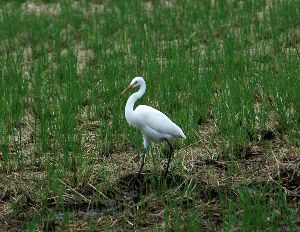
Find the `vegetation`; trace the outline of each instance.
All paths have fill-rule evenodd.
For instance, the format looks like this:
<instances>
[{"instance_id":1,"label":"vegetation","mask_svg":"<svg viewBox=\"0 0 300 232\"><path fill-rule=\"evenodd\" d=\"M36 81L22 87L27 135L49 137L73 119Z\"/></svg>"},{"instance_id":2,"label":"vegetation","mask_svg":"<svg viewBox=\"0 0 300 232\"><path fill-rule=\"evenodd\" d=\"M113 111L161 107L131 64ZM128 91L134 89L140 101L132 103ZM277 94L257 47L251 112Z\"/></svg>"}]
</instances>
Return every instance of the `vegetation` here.
<instances>
[{"instance_id":1,"label":"vegetation","mask_svg":"<svg viewBox=\"0 0 300 232\"><path fill-rule=\"evenodd\" d=\"M194 231L209 230L274 231L281 230L298 231L300 226L300 167L300 81L299 76L300 6L295 0L262 0L250 1L226 0L178 1L174 0L132 1L68 1L4 1L0 3L0 109L0 231L25 230L29 231L74 230L155 230ZM144 76L148 91L139 103L150 105L164 112L182 128L188 139L176 142L176 150L168 179L162 178L163 167L166 160L164 146L152 146L148 155L141 185L136 187L129 184L139 166L139 155L142 150L142 139L140 133L127 125L124 115L124 108L128 96L120 96L121 92L135 76Z\"/></svg>"}]
</instances>

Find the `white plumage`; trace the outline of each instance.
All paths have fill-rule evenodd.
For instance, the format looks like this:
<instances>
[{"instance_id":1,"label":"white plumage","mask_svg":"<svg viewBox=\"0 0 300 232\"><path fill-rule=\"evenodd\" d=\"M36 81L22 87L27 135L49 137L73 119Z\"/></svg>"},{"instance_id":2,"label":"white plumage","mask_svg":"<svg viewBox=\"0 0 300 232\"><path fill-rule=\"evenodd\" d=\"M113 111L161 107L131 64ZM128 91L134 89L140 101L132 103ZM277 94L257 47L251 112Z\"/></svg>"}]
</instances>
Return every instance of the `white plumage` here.
<instances>
[{"instance_id":1,"label":"white plumage","mask_svg":"<svg viewBox=\"0 0 300 232\"><path fill-rule=\"evenodd\" d=\"M133 112L137 115L136 120L137 125L132 124L139 128L142 132L144 137L150 142L160 142L165 139L172 140L176 138L181 138L185 139L186 137L181 129L174 123L163 113L151 107L144 105L139 105Z\"/></svg>"},{"instance_id":2,"label":"white plumage","mask_svg":"<svg viewBox=\"0 0 300 232\"><path fill-rule=\"evenodd\" d=\"M163 113L151 107L144 105L137 106L134 110L134 103L145 94L146 86L144 79L141 77L135 77L131 82L129 86L122 92L122 94L134 87L140 86L139 91L131 95L127 101L125 108L125 116L128 123L133 126L140 129L143 135L144 141L144 153L142 159L141 167L138 173L139 175L143 167L145 155L148 145L152 142L160 142L165 141L169 144L170 148L170 152L168 161L167 166L166 173L167 175L169 165L171 158L172 152L173 150L170 141L179 138L185 139L186 137L183 132L182 129L173 122Z\"/></svg>"}]
</instances>

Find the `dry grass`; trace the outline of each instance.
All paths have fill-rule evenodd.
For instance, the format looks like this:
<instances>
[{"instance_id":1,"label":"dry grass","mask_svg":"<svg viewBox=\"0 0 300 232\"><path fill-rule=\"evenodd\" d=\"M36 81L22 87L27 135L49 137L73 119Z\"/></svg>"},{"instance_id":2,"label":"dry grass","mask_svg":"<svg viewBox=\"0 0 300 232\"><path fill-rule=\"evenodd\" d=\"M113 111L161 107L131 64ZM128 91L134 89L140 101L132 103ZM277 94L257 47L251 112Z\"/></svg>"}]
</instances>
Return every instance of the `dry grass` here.
<instances>
[{"instance_id":1,"label":"dry grass","mask_svg":"<svg viewBox=\"0 0 300 232\"><path fill-rule=\"evenodd\" d=\"M200 129L198 142L187 147L183 147L176 151L175 159L171 166L170 176L167 180L168 192L182 204L182 194L186 195L186 207L190 207L190 204L196 205L202 218L206 223L202 227L215 230L220 222L220 206L217 199L218 191L234 194L236 190L241 184L252 185L254 178L256 183L270 183L276 185L282 185L286 195L290 201L299 206L300 189L299 148L290 146L281 139L273 138L269 140L264 140L258 145L253 146L249 145L244 157L234 161L225 159L217 155L221 153L222 141L215 139L219 134L212 124L207 124ZM73 187L73 179L71 171L68 179L60 180L60 184L65 187L67 191L62 197L65 208L78 208L77 212L71 213L70 218L69 229L86 230L93 224L97 228L102 228L101 225L109 225L110 228L121 229L126 225L131 229L147 229L151 228L164 229L164 206L162 202L164 198L158 197L155 188L151 184L151 178L156 175L153 170L153 165L149 156L145 167L143 176L144 184L139 188L129 185L130 181L134 178L133 174L139 168L139 160L134 150L116 153L111 151L105 153L104 158L93 158L92 170L87 179L82 178L81 183ZM14 226L21 222L26 213L37 213L41 203L37 201L41 186L48 174L40 170L40 164L36 164L31 160L30 165L26 164L28 169L20 173L12 168L9 174L2 173L0 189L2 193L0 202L1 216L5 221L1 226L1 230L14 230ZM28 156L32 153L32 138L30 126L32 119L28 114L22 121L21 128L23 135L22 140L24 153ZM91 123L89 128L86 149L95 154L94 142L95 130ZM53 228L63 228L62 216L56 214ZM48 207L55 207L57 199L49 192ZM95 211L95 195L99 195L104 199ZM17 135L12 137L11 149L16 151L13 141L17 139ZM163 170L163 158L159 158L159 170ZM156 156L159 151L155 148L151 152ZM13 216L17 209L20 213L17 218ZM181 214L184 218L185 211L183 206ZM193 198L187 194L190 190L193 194ZM106 180L101 174L105 170ZM182 165L184 171L177 170ZM183 189L187 184L190 189ZM81 170L81 175L84 175L84 170ZM213 139L214 143L208 142Z\"/></svg>"},{"instance_id":2,"label":"dry grass","mask_svg":"<svg viewBox=\"0 0 300 232\"><path fill-rule=\"evenodd\" d=\"M49 145L51 152L45 156L40 155L40 145L34 127L39 121L29 109L25 112L9 139L9 152L12 157L22 155L21 166L14 157L7 167L0 162L0 231L17 231L29 214L44 214L52 211L54 215L48 224L40 223L37 230L69 230L86 231L92 226L100 231L104 229L103 225L118 230L165 230L167 222L172 224L172 218L165 218L167 195L176 198L182 219L186 216L188 209L194 206L203 223L202 230L218 230L221 222L221 206L218 197L219 193L236 195L236 189L243 185L252 185L256 183L268 183L275 186L282 186L289 201L300 211L300 148L295 145L290 145L285 134L280 132L275 113L271 112L268 116L266 131L261 132L256 142L249 141L245 149L235 149L235 160L229 159L225 154L228 148L228 142L221 137L217 125L210 119L196 128L196 141L186 146L179 145L172 163L169 179L165 180L160 178L166 159L160 146L152 147L144 169L142 186L130 184L139 166L139 157L136 149L127 144L121 149L108 141L100 141L99 134L102 122L88 119L84 106L77 120L77 131L83 131L81 144L84 153L76 171L71 168L65 171L66 175L64 179L58 178L57 186L65 190L60 197L59 192L48 191L49 186L47 168L48 160L53 167L58 167L59 160L54 160L53 149L61 158L63 155L59 147L53 147L52 140L53 136L49 130ZM77 58L76 69L78 76L83 77L88 66L95 61L94 51L82 45L81 41L74 40L71 49ZM23 17L32 13L39 17L45 14L55 17L61 13L61 3L45 4L30 1L22 4ZM23 52L23 76L28 82L30 92L32 87L29 73L34 61L32 55L32 49L29 45ZM249 51L251 56L273 55L270 44L266 39L250 46ZM79 2L74 2L71 7L75 10L83 10L85 17L102 11L106 3L101 4L91 4L86 8L82 8ZM142 10L150 16L153 12L153 2L147 1L142 3ZM60 31L63 45L67 36L76 30L67 24L64 30ZM266 8L258 13L259 20L264 21L273 2L268 0ZM63 219L65 215L60 209L60 204L71 211L67 229ZM161 40L161 50L180 44L177 40L169 41ZM260 91L256 104L256 111L260 112L261 99L273 100ZM173 63L165 58L156 57L161 69ZM115 40L113 44L114 49L107 49L106 53L111 54L121 49ZM299 53L299 42L293 47L287 48L292 53ZM192 51L198 51L204 55L205 43L199 47L195 46ZM162 1L165 7L173 7L174 1ZM128 41L128 59L136 59L130 55L131 41ZM64 57L68 52L67 48L62 48L60 55ZM47 202L42 201L42 194L47 194ZM297 40L298 30L290 40ZM240 33L240 28L233 28L236 34ZM0 54L2 55L3 46L0 41ZM191 33L191 40L199 34ZM52 55L50 51L48 55L50 61ZM47 69L55 69L55 64ZM216 0L210 3L215 6ZM152 163L152 157L157 160ZM153 186L153 180L158 184ZM240 8L244 1L240 1ZM298 216L298 226L300 221Z\"/></svg>"}]
</instances>

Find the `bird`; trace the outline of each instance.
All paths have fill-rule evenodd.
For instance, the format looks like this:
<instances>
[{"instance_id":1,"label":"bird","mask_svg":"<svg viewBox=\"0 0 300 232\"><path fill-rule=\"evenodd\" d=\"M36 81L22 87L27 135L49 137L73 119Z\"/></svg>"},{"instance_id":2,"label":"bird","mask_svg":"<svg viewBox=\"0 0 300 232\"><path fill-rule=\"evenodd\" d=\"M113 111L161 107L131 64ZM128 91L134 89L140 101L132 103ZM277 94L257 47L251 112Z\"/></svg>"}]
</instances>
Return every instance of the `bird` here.
<instances>
[{"instance_id":1,"label":"bird","mask_svg":"<svg viewBox=\"0 0 300 232\"><path fill-rule=\"evenodd\" d=\"M136 176L140 176L145 162L145 157L147 152L148 146L152 143L159 143L165 141L169 146L168 162L166 167L164 176L167 177L169 167L171 159L173 153L173 149L171 141L178 138L182 139L186 139L185 135L181 128L174 123L174 122L163 113L158 110L146 105L139 105L134 109L135 102L145 94L146 88L146 84L143 77L135 77L128 86L122 91L122 95L129 90L133 88L139 87L139 90L131 95L128 99L125 108L125 117L129 125L138 128L141 132L143 136L143 145L144 149L143 153L141 157L141 164Z\"/></svg>"}]
</instances>

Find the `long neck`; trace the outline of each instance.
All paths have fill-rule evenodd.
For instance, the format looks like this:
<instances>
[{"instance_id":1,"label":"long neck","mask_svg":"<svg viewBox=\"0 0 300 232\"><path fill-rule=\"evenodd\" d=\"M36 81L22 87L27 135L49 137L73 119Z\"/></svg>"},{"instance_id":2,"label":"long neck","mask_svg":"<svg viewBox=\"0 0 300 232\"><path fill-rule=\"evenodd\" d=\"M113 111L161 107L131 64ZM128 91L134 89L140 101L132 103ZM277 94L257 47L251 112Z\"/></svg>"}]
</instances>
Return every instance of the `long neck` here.
<instances>
[{"instance_id":1,"label":"long neck","mask_svg":"<svg viewBox=\"0 0 300 232\"><path fill-rule=\"evenodd\" d=\"M133 115L134 109L133 110L135 102L144 95L146 89L146 85L144 84L143 83L140 87L139 91L134 93L128 98L125 108L125 116L128 122L130 123L131 120Z\"/></svg>"}]
</instances>

